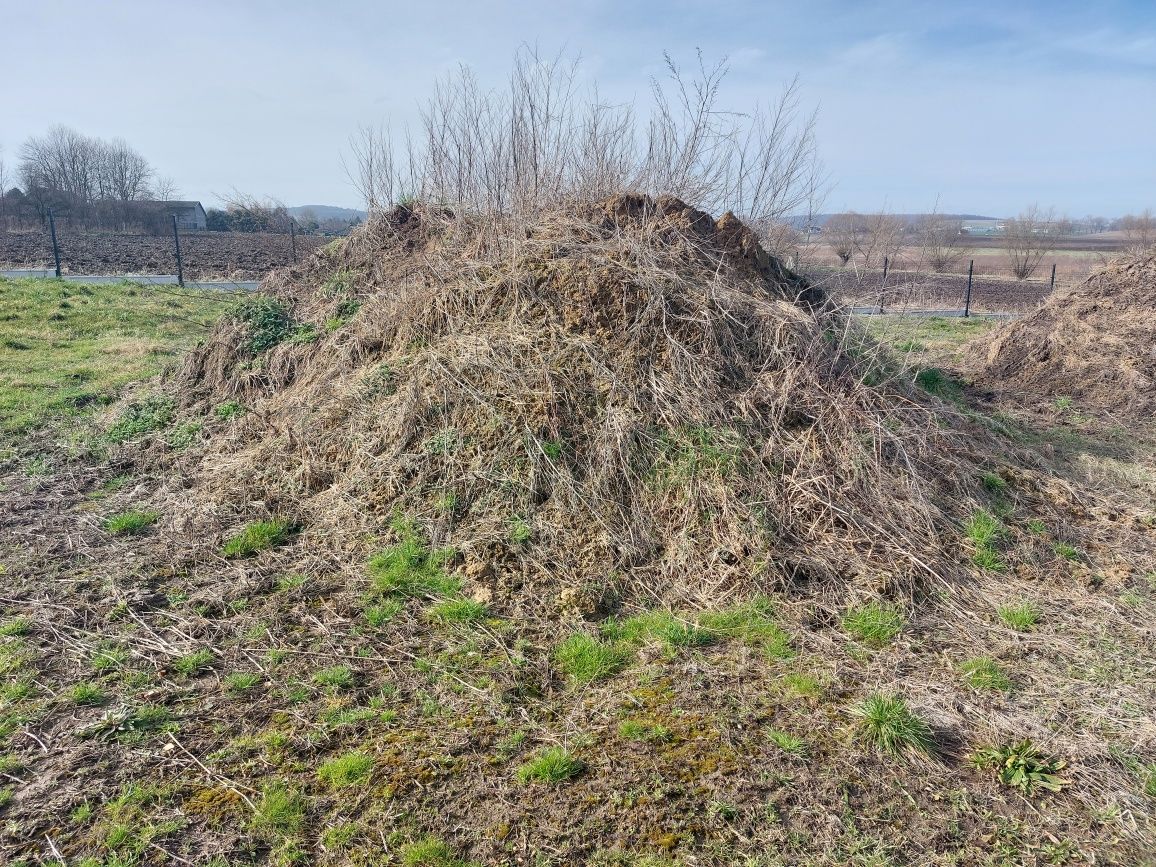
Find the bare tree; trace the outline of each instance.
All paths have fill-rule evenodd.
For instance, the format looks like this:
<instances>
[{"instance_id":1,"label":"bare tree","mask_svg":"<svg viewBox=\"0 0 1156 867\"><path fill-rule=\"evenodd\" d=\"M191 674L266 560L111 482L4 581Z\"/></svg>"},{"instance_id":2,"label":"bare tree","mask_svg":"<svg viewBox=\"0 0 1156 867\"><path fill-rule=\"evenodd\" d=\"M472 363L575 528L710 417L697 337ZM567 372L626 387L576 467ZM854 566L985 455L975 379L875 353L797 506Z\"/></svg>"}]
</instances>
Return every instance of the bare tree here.
<instances>
[{"instance_id":1,"label":"bare tree","mask_svg":"<svg viewBox=\"0 0 1156 867\"><path fill-rule=\"evenodd\" d=\"M845 267L855 254L857 243L856 235L859 229L860 215L853 211L832 215L823 226L823 235L828 245L838 258Z\"/></svg>"},{"instance_id":2,"label":"bare tree","mask_svg":"<svg viewBox=\"0 0 1156 867\"><path fill-rule=\"evenodd\" d=\"M753 224L764 225L783 218L813 199L824 183L814 139L815 116L800 114L797 81L788 85L775 102L742 114L720 104L726 65L707 66L700 57L696 72L689 78L667 57L667 77L652 81L649 120L641 125L630 107L606 103L595 91L579 92L577 60L545 57L526 47L516 53L506 93L484 91L467 68L441 83L422 111L418 129L407 133L399 148L386 130L362 129L350 143L356 165L346 171L372 210L388 206L402 194L466 211L510 215L527 214L563 201L588 200L625 191L672 194L709 211L731 210Z\"/></svg>"},{"instance_id":3,"label":"bare tree","mask_svg":"<svg viewBox=\"0 0 1156 867\"><path fill-rule=\"evenodd\" d=\"M901 218L882 212L872 213L858 217L855 235L855 251L858 263L864 269L881 267L885 258L894 261L903 247L906 225Z\"/></svg>"},{"instance_id":4,"label":"bare tree","mask_svg":"<svg viewBox=\"0 0 1156 867\"><path fill-rule=\"evenodd\" d=\"M915 235L922 259L935 271L939 273L946 272L960 260L964 254L962 247L962 223L958 220L946 218L934 212L920 218L915 229Z\"/></svg>"},{"instance_id":5,"label":"bare tree","mask_svg":"<svg viewBox=\"0 0 1156 867\"><path fill-rule=\"evenodd\" d=\"M179 189L174 179L168 176L157 176L152 188L152 197L160 201L171 201L179 199L180 193Z\"/></svg>"},{"instance_id":6,"label":"bare tree","mask_svg":"<svg viewBox=\"0 0 1156 867\"><path fill-rule=\"evenodd\" d=\"M1007 220L1004 236L1004 245L1012 271L1017 280L1026 280L1034 274L1044 256L1053 250L1055 246L1057 233L1054 209L1043 210L1037 205L1032 205L1015 218Z\"/></svg>"},{"instance_id":7,"label":"bare tree","mask_svg":"<svg viewBox=\"0 0 1156 867\"><path fill-rule=\"evenodd\" d=\"M1140 215L1126 215L1120 219L1120 226L1129 245L1135 247L1146 248L1156 242L1156 220L1151 209L1145 209Z\"/></svg>"},{"instance_id":8,"label":"bare tree","mask_svg":"<svg viewBox=\"0 0 1156 867\"><path fill-rule=\"evenodd\" d=\"M149 190L149 182L154 173L148 161L121 139L115 139L103 146L100 156L100 175L105 198L123 202L137 200L147 197Z\"/></svg>"}]
</instances>

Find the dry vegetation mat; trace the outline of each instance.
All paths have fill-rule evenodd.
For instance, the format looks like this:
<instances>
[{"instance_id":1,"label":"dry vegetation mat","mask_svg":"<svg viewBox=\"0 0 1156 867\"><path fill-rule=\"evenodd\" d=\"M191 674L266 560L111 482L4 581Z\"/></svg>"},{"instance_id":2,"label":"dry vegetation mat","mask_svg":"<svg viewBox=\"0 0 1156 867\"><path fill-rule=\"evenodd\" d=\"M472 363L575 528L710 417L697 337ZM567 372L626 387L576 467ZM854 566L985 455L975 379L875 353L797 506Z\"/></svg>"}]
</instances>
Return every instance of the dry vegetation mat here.
<instances>
[{"instance_id":1,"label":"dry vegetation mat","mask_svg":"<svg viewBox=\"0 0 1156 867\"><path fill-rule=\"evenodd\" d=\"M278 272L228 314L164 381L147 384L110 410L95 438L107 459L72 461L46 479L6 466L0 559L6 569L0 647L1 850L10 863L55 859L87 864L803 864L1141 863L1156 837L1156 658L1150 619L1156 599L1156 516L1058 478L939 371L908 369L813 286L784 268L731 213L716 219L671 197L624 196L541 211L533 220L476 219L433 207L395 207L296 269Z\"/></svg>"},{"instance_id":2,"label":"dry vegetation mat","mask_svg":"<svg viewBox=\"0 0 1156 867\"><path fill-rule=\"evenodd\" d=\"M1042 308L1002 331L987 346L977 346L970 359L969 371L982 385L996 390L1038 397L1050 402L1059 399L1149 422L1156 420L1156 249L1123 256L1100 269L1078 288L1052 297Z\"/></svg>"}]
</instances>

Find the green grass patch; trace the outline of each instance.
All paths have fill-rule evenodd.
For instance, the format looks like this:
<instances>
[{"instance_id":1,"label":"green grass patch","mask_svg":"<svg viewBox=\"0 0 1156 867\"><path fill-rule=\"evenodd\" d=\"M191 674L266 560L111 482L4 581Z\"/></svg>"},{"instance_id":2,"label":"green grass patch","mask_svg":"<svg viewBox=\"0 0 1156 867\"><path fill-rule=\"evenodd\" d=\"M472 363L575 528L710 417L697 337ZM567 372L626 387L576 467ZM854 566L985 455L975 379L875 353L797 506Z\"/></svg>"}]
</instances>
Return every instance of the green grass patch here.
<instances>
[{"instance_id":1,"label":"green grass patch","mask_svg":"<svg viewBox=\"0 0 1156 867\"><path fill-rule=\"evenodd\" d=\"M222 554L229 559L249 556L285 543L297 528L290 522L278 520L250 523L239 533L227 539L222 548Z\"/></svg>"},{"instance_id":2,"label":"green grass patch","mask_svg":"<svg viewBox=\"0 0 1156 867\"><path fill-rule=\"evenodd\" d=\"M623 668L627 660L627 655L619 648L611 644L602 642L584 633L576 633L563 641L555 650L555 658L561 670L569 679L578 684L586 684L612 676Z\"/></svg>"},{"instance_id":3,"label":"green grass patch","mask_svg":"<svg viewBox=\"0 0 1156 867\"><path fill-rule=\"evenodd\" d=\"M362 752L353 751L326 761L318 769L319 778L334 788L346 788L367 782L372 774L374 767L374 761L372 757Z\"/></svg>"},{"instance_id":4,"label":"green grass patch","mask_svg":"<svg viewBox=\"0 0 1156 867\"><path fill-rule=\"evenodd\" d=\"M176 659L172 664L173 669L185 677L191 677L208 669L215 658L213 652L206 648L204 648Z\"/></svg>"},{"instance_id":5,"label":"green grass patch","mask_svg":"<svg viewBox=\"0 0 1156 867\"><path fill-rule=\"evenodd\" d=\"M447 550L431 551L412 524L398 520L393 527L401 538L399 543L378 553L369 561L368 568L375 589L382 594L394 594L406 597L433 597L448 596L461 591L461 581L446 573L444 565L454 552Z\"/></svg>"},{"instance_id":6,"label":"green grass patch","mask_svg":"<svg viewBox=\"0 0 1156 867\"><path fill-rule=\"evenodd\" d=\"M228 306L228 299L220 292L185 289L179 299L166 291L125 284L89 286L42 279L0 280L0 434L5 438L22 435L56 421L84 415L110 404L126 385L155 376L179 352L192 346Z\"/></svg>"},{"instance_id":7,"label":"green grass patch","mask_svg":"<svg viewBox=\"0 0 1156 867\"><path fill-rule=\"evenodd\" d=\"M609 639L628 642L633 644L660 643L671 653L681 648L711 645L719 639L717 632L701 627L696 623L664 610L655 610L635 615L623 620L609 619L602 626L603 635Z\"/></svg>"},{"instance_id":8,"label":"green grass patch","mask_svg":"<svg viewBox=\"0 0 1156 867\"><path fill-rule=\"evenodd\" d=\"M74 685L68 692L69 700L75 704L83 706L98 706L107 703L108 697L105 691L98 684L87 682L82 682Z\"/></svg>"},{"instance_id":9,"label":"green grass patch","mask_svg":"<svg viewBox=\"0 0 1156 867\"><path fill-rule=\"evenodd\" d=\"M348 689L353 686L355 680L353 671L347 666L340 665L326 668L314 672L311 679L316 685L330 690L337 691Z\"/></svg>"},{"instance_id":10,"label":"green grass patch","mask_svg":"<svg viewBox=\"0 0 1156 867\"><path fill-rule=\"evenodd\" d=\"M769 740L785 753L798 758L806 758L809 751L808 745L803 739L777 729L770 729L766 733Z\"/></svg>"},{"instance_id":11,"label":"green grass patch","mask_svg":"<svg viewBox=\"0 0 1156 867\"><path fill-rule=\"evenodd\" d=\"M383 627L393 620L404 608L404 604L400 600L388 599L379 603L367 605L363 610L364 619L372 626L376 628Z\"/></svg>"},{"instance_id":12,"label":"green grass patch","mask_svg":"<svg viewBox=\"0 0 1156 867\"><path fill-rule=\"evenodd\" d=\"M432 836L426 836L416 841L403 845L400 850L401 864L405 867L476 867L473 863L459 858L451 847L439 838Z\"/></svg>"},{"instance_id":13,"label":"green grass patch","mask_svg":"<svg viewBox=\"0 0 1156 867\"><path fill-rule=\"evenodd\" d=\"M959 665L958 670L961 677L968 685L976 689L998 690L1003 691L1011 689L1012 684L1010 679L1000 666L990 657L981 656L966 660Z\"/></svg>"},{"instance_id":14,"label":"green grass patch","mask_svg":"<svg viewBox=\"0 0 1156 867\"><path fill-rule=\"evenodd\" d=\"M876 601L872 601L851 609L842 618L843 629L849 634L866 644L876 647L883 647L900 634L904 624L904 618L897 607Z\"/></svg>"},{"instance_id":15,"label":"green grass patch","mask_svg":"<svg viewBox=\"0 0 1156 867\"><path fill-rule=\"evenodd\" d=\"M1030 601L1025 600L1008 604L997 607L997 614L1000 620L1011 629L1022 632L1032 631L1042 618L1042 612L1036 604Z\"/></svg>"},{"instance_id":16,"label":"green grass patch","mask_svg":"<svg viewBox=\"0 0 1156 867\"><path fill-rule=\"evenodd\" d=\"M261 674L254 672L234 672L224 679L225 687L231 692L238 693L245 693L250 691L260 683L262 678Z\"/></svg>"},{"instance_id":17,"label":"green grass patch","mask_svg":"<svg viewBox=\"0 0 1156 867\"><path fill-rule=\"evenodd\" d=\"M618 731L620 736L627 740L651 743L663 743L672 740L672 734L669 728L660 724L649 723L641 720L628 719L623 721L619 724Z\"/></svg>"},{"instance_id":18,"label":"green grass patch","mask_svg":"<svg viewBox=\"0 0 1156 867\"><path fill-rule=\"evenodd\" d=\"M910 708L902 697L875 693L851 710L858 719L859 733L862 739L872 747L889 754L899 754L904 752L930 754L935 750L933 733L927 723Z\"/></svg>"},{"instance_id":19,"label":"green grass patch","mask_svg":"<svg viewBox=\"0 0 1156 867\"><path fill-rule=\"evenodd\" d=\"M569 780L584 771L584 763L573 756L564 747L551 747L542 751L520 767L517 772L517 779L524 783L536 781L553 784Z\"/></svg>"},{"instance_id":20,"label":"green grass patch","mask_svg":"<svg viewBox=\"0 0 1156 867\"><path fill-rule=\"evenodd\" d=\"M975 511L964 524L965 535L973 547L972 561L975 565L987 571L1002 571L1006 568L996 546L1006 535L1006 529L1000 520L988 511L980 509Z\"/></svg>"},{"instance_id":21,"label":"green grass patch","mask_svg":"<svg viewBox=\"0 0 1156 867\"><path fill-rule=\"evenodd\" d=\"M105 434L107 441L117 444L139 439L149 434L167 427L175 418L175 404L172 399L164 396L154 395L138 401L132 401L124 408L118 418L108 429Z\"/></svg>"},{"instance_id":22,"label":"green grass patch","mask_svg":"<svg viewBox=\"0 0 1156 867\"><path fill-rule=\"evenodd\" d=\"M5 637L17 637L27 635L31 630L32 626L31 621L26 617L22 616L18 616L4 621L0 625L0 636Z\"/></svg>"},{"instance_id":23,"label":"green grass patch","mask_svg":"<svg viewBox=\"0 0 1156 867\"><path fill-rule=\"evenodd\" d=\"M488 610L484 604L462 597L444 599L427 608L426 614L430 619L443 624L467 624L479 622L487 616Z\"/></svg>"},{"instance_id":24,"label":"green grass patch","mask_svg":"<svg viewBox=\"0 0 1156 867\"><path fill-rule=\"evenodd\" d=\"M251 822L252 828L262 831L271 831L279 835L292 835L301 832L305 826L306 814L306 801L299 790L283 782L274 782L264 785Z\"/></svg>"},{"instance_id":25,"label":"green grass patch","mask_svg":"<svg viewBox=\"0 0 1156 867\"><path fill-rule=\"evenodd\" d=\"M776 621L773 602L765 596L759 596L749 602L716 612L706 612L699 617L698 624L701 628L717 634L721 639L738 640L748 645L761 648L770 658L787 659L794 655L789 636Z\"/></svg>"},{"instance_id":26,"label":"green grass patch","mask_svg":"<svg viewBox=\"0 0 1156 867\"><path fill-rule=\"evenodd\" d=\"M148 510L130 510L108 518L105 522L105 530L114 535L136 533L155 523L159 517L159 512Z\"/></svg>"},{"instance_id":27,"label":"green grass patch","mask_svg":"<svg viewBox=\"0 0 1156 867\"><path fill-rule=\"evenodd\" d=\"M1081 559L1082 555L1079 549L1067 543L1058 542L1053 545L1053 549L1056 554L1062 558L1069 561L1077 561Z\"/></svg>"}]
</instances>

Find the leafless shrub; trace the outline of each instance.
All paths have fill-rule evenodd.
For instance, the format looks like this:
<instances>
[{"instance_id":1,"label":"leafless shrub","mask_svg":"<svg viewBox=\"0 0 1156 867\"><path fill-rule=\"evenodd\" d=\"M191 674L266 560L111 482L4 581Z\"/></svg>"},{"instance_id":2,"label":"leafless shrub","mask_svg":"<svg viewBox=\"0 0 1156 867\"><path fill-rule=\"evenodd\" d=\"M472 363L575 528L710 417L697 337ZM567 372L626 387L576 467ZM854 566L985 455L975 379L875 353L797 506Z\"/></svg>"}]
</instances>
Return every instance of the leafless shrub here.
<instances>
[{"instance_id":1,"label":"leafless shrub","mask_svg":"<svg viewBox=\"0 0 1156 867\"><path fill-rule=\"evenodd\" d=\"M371 210L383 210L402 195L467 212L527 217L565 201L592 201L623 191L672 194L714 213L732 210L755 226L781 219L815 198L824 183L814 139L815 115L800 113L797 80L787 85L776 101L745 114L722 107L720 93L727 69L723 63L708 67L700 55L694 75L689 77L667 56L667 78L651 82L651 112L641 123L630 106L606 103L596 91L579 92L578 62L524 48L516 53L506 93L484 91L466 67L439 85L422 112L418 130L408 132L400 149L387 129L362 128L350 143L354 164L346 171Z\"/></svg>"},{"instance_id":2,"label":"leafless shrub","mask_svg":"<svg viewBox=\"0 0 1156 867\"><path fill-rule=\"evenodd\" d=\"M962 224L959 220L946 218L933 211L920 219L915 229L916 243L922 260L937 273L942 273L947 271L963 258L965 252L962 247Z\"/></svg>"},{"instance_id":3,"label":"leafless shrub","mask_svg":"<svg viewBox=\"0 0 1156 867\"><path fill-rule=\"evenodd\" d=\"M1011 270L1017 280L1026 280L1034 274L1043 258L1055 248L1057 229L1054 209L1043 210L1037 205L1033 205L1014 218L1007 220L1003 239Z\"/></svg>"},{"instance_id":4,"label":"leafless shrub","mask_svg":"<svg viewBox=\"0 0 1156 867\"><path fill-rule=\"evenodd\" d=\"M1146 249L1156 242L1156 220L1151 209L1145 209L1140 215L1126 215L1120 219L1119 223L1129 247Z\"/></svg>"},{"instance_id":5,"label":"leafless shrub","mask_svg":"<svg viewBox=\"0 0 1156 867\"><path fill-rule=\"evenodd\" d=\"M859 215L852 211L834 215L828 219L823 228L823 233L828 245L844 266L848 264L855 252Z\"/></svg>"}]
</instances>

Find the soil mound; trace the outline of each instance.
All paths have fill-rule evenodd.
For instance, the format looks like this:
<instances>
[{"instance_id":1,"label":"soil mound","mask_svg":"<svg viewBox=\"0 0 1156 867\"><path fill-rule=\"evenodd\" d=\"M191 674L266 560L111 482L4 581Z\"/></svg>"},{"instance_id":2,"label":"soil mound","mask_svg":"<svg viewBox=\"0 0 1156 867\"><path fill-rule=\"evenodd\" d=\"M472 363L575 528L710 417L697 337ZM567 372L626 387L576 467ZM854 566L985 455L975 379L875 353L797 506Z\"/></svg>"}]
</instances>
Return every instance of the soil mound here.
<instances>
[{"instance_id":1,"label":"soil mound","mask_svg":"<svg viewBox=\"0 0 1156 867\"><path fill-rule=\"evenodd\" d=\"M1156 418L1156 247L1146 252L1122 257L1095 273L1077 289L1053 297L1037 311L1001 330L994 340L973 350L968 361L977 380L990 388L1050 398L1070 398L1077 404L1146 419Z\"/></svg>"},{"instance_id":2,"label":"soil mound","mask_svg":"<svg viewBox=\"0 0 1156 867\"><path fill-rule=\"evenodd\" d=\"M336 561L358 565L395 533L454 550L452 562L476 597L539 611L571 607L589 615L625 601L712 603L790 582L836 577L866 592L910 587L923 578L952 572L960 561L958 521L974 500L974 482L992 461L973 450L973 438L944 423L932 400L896 377L824 295L764 251L753 234L730 213L716 219L673 198L625 195L591 206L560 208L529 226L482 225L434 208L396 208L297 269L274 276L189 357L173 384L180 401L208 414L232 400L249 410L184 458L192 491L180 493L190 533L211 539L264 513L293 521Z\"/></svg>"}]
</instances>

